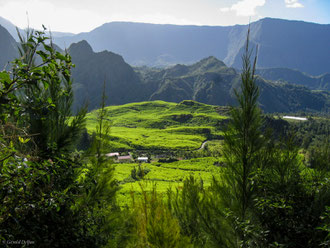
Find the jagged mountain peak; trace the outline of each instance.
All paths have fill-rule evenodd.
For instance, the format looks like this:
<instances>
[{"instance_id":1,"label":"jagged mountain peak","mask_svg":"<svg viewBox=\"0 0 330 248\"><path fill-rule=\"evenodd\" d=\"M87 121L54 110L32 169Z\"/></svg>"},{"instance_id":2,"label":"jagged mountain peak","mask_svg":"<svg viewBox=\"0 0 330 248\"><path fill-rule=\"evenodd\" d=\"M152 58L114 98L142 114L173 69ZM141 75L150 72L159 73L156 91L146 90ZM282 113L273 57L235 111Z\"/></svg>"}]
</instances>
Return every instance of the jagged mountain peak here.
<instances>
[{"instance_id":1,"label":"jagged mountain peak","mask_svg":"<svg viewBox=\"0 0 330 248\"><path fill-rule=\"evenodd\" d=\"M73 53L79 53L83 52L84 53L88 53L92 54L93 52L93 50L91 46L86 40L83 40L76 43L71 44L68 50L70 54Z\"/></svg>"},{"instance_id":2,"label":"jagged mountain peak","mask_svg":"<svg viewBox=\"0 0 330 248\"><path fill-rule=\"evenodd\" d=\"M216 68L223 67L227 67L226 64L215 57L214 56L210 56L208 57L203 59L193 65L195 67L199 67L204 69L205 70L212 70Z\"/></svg>"}]
</instances>

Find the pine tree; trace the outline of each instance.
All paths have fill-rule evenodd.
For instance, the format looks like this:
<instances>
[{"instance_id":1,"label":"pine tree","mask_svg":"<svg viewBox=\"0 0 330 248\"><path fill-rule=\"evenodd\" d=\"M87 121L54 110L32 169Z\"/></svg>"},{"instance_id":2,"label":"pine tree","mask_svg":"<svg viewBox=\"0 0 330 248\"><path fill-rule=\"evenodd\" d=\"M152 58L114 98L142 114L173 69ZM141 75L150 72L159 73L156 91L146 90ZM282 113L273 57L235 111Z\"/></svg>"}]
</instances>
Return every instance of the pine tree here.
<instances>
[{"instance_id":1,"label":"pine tree","mask_svg":"<svg viewBox=\"0 0 330 248\"><path fill-rule=\"evenodd\" d=\"M263 146L263 140L261 131L262 121L260 108L258 106L258 102L259 91L256 82L255 72L257 60L257 55L251 64L251 56L252 52L249 48L249 42L250 28L248 31L244 55L242 56L243 66L241 76L241 91L234 91L238 102L238 106L231 109L231 120L224 134L224 142L223 153L227 167L226 173L223 184L227 192L227 197L224 201L225 207L229 208L229 213L243 226L248 224L249 216L249 210L252 206L255 187L253 178L255 173L260 166L261 156L261 150ZM241 243L242 241L242 247L246 247L246 241L245 233L241 230L242 228L236 226L235 229L238 230L238 236Z\"/></svg>"}]
</instances>

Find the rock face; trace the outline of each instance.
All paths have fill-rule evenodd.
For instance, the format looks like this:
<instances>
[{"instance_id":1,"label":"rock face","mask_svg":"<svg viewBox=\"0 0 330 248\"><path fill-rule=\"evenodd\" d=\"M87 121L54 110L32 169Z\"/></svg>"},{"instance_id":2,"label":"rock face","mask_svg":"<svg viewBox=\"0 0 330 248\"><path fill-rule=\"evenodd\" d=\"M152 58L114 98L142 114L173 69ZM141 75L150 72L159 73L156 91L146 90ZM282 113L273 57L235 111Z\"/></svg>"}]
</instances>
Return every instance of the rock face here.
<instances>
[{"instance_id":1,"label":"rock face","mask_svg":"<svg viewBox=\"0 0 330 248\"><path fill-rule=\"evenodd\" d=\"M241 57L246 39L248 25L238 25L226 27L164 25L139 23L119 22L112 22L103 25L87 33L81 33L73 36L55 37L55 42L64 48L64 46L84 39L88 41L95 51L109 50L122 55L128 63L135 65L173 65L178 63L191 64L209 56L214 56L223 61L230 67L241 68ZM278 19L266 18L251 24L251 46L258 44L259 49L258 68L274 68L278 67L296 69L314 75L330 72L330 25L324 25L299 21L291 21Z\"/></svg>"}]
</instances>

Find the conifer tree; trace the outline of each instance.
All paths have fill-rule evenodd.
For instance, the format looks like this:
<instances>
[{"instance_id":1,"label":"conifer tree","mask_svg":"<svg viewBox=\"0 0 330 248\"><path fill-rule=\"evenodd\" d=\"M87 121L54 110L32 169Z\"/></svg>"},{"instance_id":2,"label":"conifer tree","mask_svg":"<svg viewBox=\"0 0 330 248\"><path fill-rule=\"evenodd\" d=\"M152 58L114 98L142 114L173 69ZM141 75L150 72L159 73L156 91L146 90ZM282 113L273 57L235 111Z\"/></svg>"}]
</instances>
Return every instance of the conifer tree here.
<instances>
[{"instance_id":1,"label":"conifer tree","mask_svg":"<svg viewBox=\"0 0 330 248\"><path fill-rule=\"evenodd\" d=\"M249 47L249 42L250 28L249 28L246 41L245 52L242 57L243 65L241 76L241 87L240 91L234 91L238 102L238 106L231 109L231 119L224 136L224 144L223 153L227 167L226 173L224 179L223 185L227 196L224 200L224 206L228 208L230 214L244 226L249 218L249 209L253 203L253 196L255 191L255 187L253 178L256 171L260 166L261 156L261 150L263 146L263 139L261 133L262 120L261 115L261 111L258 106L258 102L259 91L256 82L255 72L257 60L256 55L252 64L251 59L252 52ZM241 230L242 228L236 226L235 228L238 232L239 242L242 242L242 247L246 247L246 240L245 233Z\"/></svg>"}]
</instances>

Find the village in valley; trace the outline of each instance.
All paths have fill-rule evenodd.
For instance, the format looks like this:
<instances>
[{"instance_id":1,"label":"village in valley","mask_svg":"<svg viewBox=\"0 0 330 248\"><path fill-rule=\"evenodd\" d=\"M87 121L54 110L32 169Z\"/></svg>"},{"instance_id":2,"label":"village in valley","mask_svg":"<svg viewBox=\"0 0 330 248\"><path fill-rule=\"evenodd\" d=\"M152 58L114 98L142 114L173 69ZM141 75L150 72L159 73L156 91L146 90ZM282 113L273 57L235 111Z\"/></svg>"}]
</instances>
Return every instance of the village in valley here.
<instances>
[{"instance_id":1,"label":"village in valley","mask_svg":"<svg viewBox=\"0 0 330 248\"><path fill-rule=\"evenodd\" d=\"M138 157L135 160L129 151L128 155L120 155L120 153L118 152L113 152L111 153L105 154L106 157L111 158L112 158L114 162L123 163L129 163L133 162L144 163L150 162L149 158L144 156Z\"/></svg>"}]
</instances>

